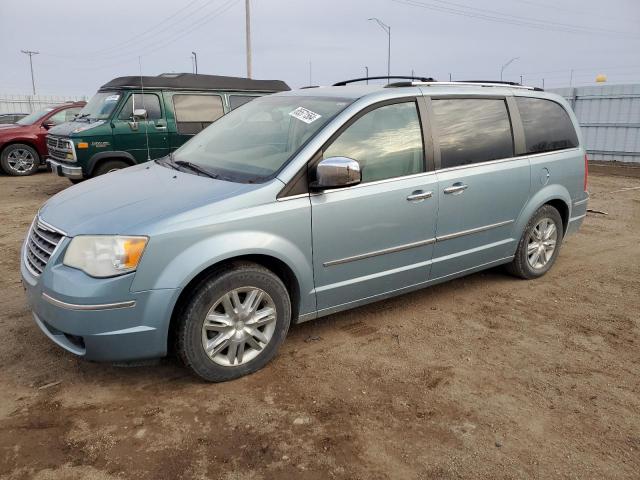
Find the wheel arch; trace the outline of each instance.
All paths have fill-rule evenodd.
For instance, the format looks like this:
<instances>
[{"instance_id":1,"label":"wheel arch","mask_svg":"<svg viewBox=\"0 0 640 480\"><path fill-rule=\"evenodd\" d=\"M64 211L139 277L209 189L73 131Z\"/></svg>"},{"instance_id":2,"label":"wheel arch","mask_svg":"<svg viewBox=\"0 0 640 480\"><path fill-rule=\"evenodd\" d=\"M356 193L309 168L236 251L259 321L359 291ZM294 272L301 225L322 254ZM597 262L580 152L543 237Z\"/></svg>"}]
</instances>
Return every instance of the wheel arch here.
<instances>
[{"instance_id":1,"label":"wheel arch","mask_svg":"<svg viewBox=\"0 0 640 480\"><path fill-rule=\"evenodd\" d=\"M38 154L40 164L42 164L43 159L43 155L38 151L37 143L35 140L27 139L21 138L23 139L13 139L3 144L0 148L0 156L4 152L7 147L18 144L26 145L32 148Z\"/></svg>"},{"instance_id":2,"label":"wheel arch","mask_svg":"<svg viewBox=\"0 0 640 480\"><path fill-rule=\"evenodd\" d=\"M528 222L538 209L547 204L551 205L559 211L563 224L563 236L566 235L568 225L571 211L571 198L569 192L563 185L550 185L538 191L531 197L522 211L516 223L514 232L517 239L521 237Z\"/></svg>"},{"instance_id":3,"label":"wheel arch","mask_svg":"<svg viewBox=\"0 0 640 480\"><path fill-rule=\"evenodd\" d=\"M265 254L246 254L221 260L208 266L191 278L187 284L182 288L173 308L170 319L167 338L167 351L173 353L176 337L176 331L180 316L187 304L191 293L196 289L213 274L222 267L244 262L254 263L268 269L276 275L284 284L289 294L291 303L291 307L292 323L298 317L301 303L300 285L296 275L289 265L277 257Z\"/></svg>"},{"instance_id":4,"label":"wheel arch","mask_svg":"<svg viewBox=\"0 0 640 480\"><path fill-rule=\"evenodd\" d=\"M87 175L91 176L99 165L107 161L114 160L118 160L122 161L126 163L130 166L136 165L137 163L135 159L129 152L123 151L108 151L106 152L100 152L92 156L89 161L87 165Z\"/></svg>"}]
</instances>

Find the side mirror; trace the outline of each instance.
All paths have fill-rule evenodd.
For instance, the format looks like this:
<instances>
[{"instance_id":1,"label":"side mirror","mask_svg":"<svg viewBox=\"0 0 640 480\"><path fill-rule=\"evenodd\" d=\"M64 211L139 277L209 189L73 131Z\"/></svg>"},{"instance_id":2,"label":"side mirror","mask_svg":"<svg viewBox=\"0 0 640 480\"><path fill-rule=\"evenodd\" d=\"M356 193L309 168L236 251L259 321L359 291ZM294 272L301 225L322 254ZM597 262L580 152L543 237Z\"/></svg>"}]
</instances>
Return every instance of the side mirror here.
<instances>
[{"instance_id":1,"label":"side mirror","mask_svg":"<svg viewBox=\"0 0 640 480\"><path fill-rule=\"evenodd\" d=\"M355 160L347 157L331 157L321 160L316 167L316 176L317 180L310 185L314 189L325 189L345 187L358 184L361 180L360 164Z\"/></svg>"},{"instance_id":2,"label":"side mirror","mask_svg":"<svg viewBox=\"0 0 640 480\"><path fill-rule=\"evenodd\" d=\"M134 109L133 114L134 119L137 118L145 118L147 117L147 113L146 109Z\"/></svg>"},{"instance_id":3,"label":"side mirror","mask_svg":"<svg viewBox=\"0 0 640 480\"><path fill-rule=\"evenodd\" d=\"M55 122L49 119L50 120L47 120L42 123L42 127L46 129L49 129L56 125Z\"/></svg>"}]
</instances>

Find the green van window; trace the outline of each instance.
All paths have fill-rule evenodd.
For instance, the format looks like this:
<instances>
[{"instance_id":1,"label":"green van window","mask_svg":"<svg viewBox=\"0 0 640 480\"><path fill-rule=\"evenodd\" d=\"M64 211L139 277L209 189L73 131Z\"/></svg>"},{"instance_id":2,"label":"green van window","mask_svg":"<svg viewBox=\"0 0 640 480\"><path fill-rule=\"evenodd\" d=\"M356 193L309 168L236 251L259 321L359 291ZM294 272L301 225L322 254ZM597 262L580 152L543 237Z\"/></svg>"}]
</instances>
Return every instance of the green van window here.
<instances>
[{"instance_id":1,"label":"green van window","mask_svg":"<svg viewBox=\"0 0 640 480\"><path fill-rule=\"evenodd\" d=\"M215 95L175 94L173 98L177 128L177 131L182 134L196 134L205 128L220 117L224 115L223 105L221 96Z\"/></svg>"}]
</instances>

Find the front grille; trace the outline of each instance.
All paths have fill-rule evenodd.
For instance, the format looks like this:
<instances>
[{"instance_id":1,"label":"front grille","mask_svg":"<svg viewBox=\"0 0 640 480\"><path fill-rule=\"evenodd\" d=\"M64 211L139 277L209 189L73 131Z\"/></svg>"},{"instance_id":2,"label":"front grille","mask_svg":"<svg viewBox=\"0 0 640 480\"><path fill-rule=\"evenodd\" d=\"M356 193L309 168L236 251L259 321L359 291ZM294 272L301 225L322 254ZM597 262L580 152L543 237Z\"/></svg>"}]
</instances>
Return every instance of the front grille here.
<instances>
[{"instance_id":1,"label":"front grille","mask_svg":"<svg viewBox=\"0 0 640 480\"><path fill-rule=\"evenodd\" d=\"M36 218L29 232L26 243L25 254L25 258L26 264L31 272L37 276L42 273L54 251L64 236L62 233L46 225L37 218Z\"/></svg>"},{"instance_id":2,"label":"front grille","mask_svg":"<svg viewBox=\"0 0 640 480\"><path fill-rule=\"evenodd\" d=\"M66 161L75 161L75 157L76 156L72 155L74 158L68 158L67 154L72 153L73 155L73 150L72 145L70 140L49 135L46 139L47 148L48 148L49 155L55 159Z\"/></svg>"}]
</instances>

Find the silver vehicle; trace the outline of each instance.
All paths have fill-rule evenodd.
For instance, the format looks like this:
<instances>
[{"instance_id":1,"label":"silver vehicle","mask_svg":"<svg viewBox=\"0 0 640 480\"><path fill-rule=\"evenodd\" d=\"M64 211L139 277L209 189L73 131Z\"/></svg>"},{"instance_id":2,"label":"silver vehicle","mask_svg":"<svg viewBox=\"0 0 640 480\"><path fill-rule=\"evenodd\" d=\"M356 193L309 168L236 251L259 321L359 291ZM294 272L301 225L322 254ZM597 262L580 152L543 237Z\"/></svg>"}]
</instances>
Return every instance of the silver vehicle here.
<instances>
[{"instance_id":1,"label":"silver vehicle","mask_svg":"<svg viewBox=\"0 0 640 480\"><path fill-rule=\"evenodd\" d=\"M563 239L580 227L587 210L587 161L576 119L563 98L529 87L491 83L447 83L425 81L392 83L385 87L344 85L284 92L254 100L218 120L168 157L105 175L65 190L46 202L35 218L22 249L22 276L36 324L50 339L73 354L97 361L130 361L164 356L172 349L196 374L209 381L225 381L256 371L274 357L291 324L306 321L503 264L516 276L530 280L544 275L557 259Z\"/></svg>"}]
</instances>

